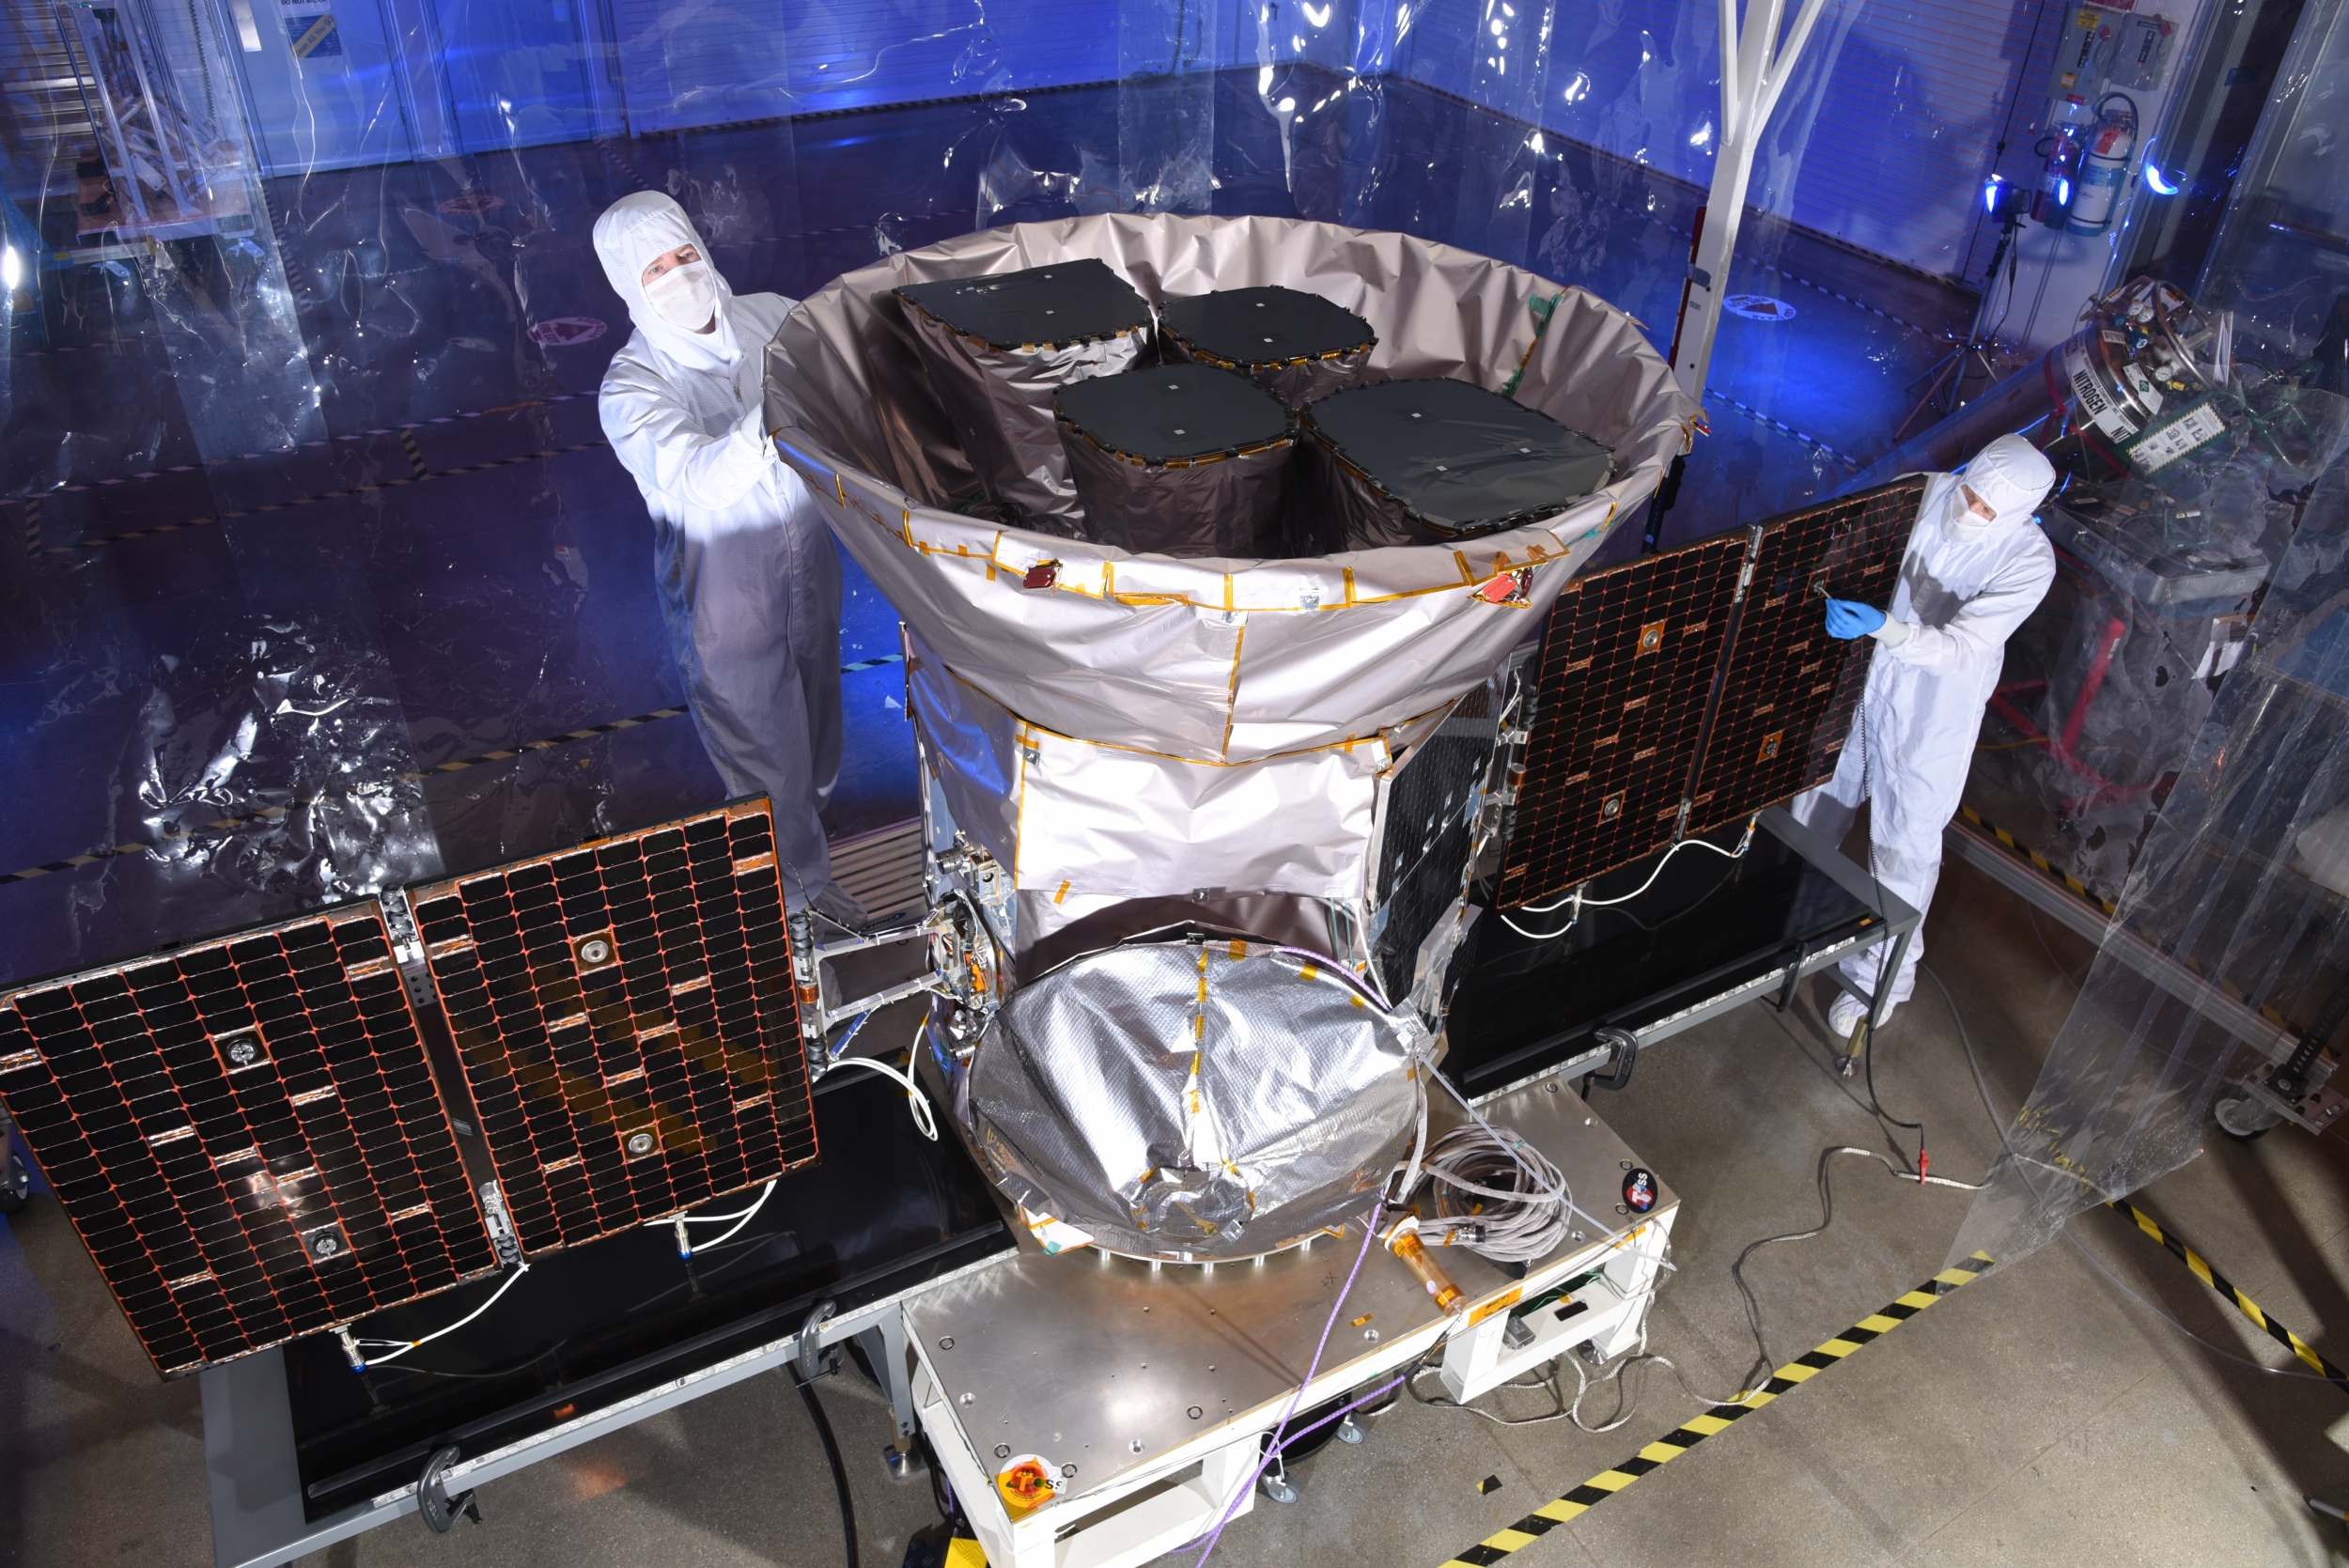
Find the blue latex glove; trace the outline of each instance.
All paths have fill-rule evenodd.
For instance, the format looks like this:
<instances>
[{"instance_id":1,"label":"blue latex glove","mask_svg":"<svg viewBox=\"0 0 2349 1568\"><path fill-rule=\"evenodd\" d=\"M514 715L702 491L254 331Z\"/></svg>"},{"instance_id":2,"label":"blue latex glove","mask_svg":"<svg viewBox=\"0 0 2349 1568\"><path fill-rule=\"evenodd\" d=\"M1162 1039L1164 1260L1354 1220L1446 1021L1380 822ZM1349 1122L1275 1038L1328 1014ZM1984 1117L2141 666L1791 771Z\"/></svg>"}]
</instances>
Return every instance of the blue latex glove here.
<instances>
[{"instance_id":1,"label":"blue latex glove","mask_svg":"<svg viewBox=\"0 0 2349 1568\"><path fill-rule=\"evenodd\" d=\"M1828 598L1825 615L1826 628L1829 635L1840 640L1853 640L1869 634L1885 625L1887 617L1883 613L1870 606L1854 601Z\"/></svg>"}]
</instances>

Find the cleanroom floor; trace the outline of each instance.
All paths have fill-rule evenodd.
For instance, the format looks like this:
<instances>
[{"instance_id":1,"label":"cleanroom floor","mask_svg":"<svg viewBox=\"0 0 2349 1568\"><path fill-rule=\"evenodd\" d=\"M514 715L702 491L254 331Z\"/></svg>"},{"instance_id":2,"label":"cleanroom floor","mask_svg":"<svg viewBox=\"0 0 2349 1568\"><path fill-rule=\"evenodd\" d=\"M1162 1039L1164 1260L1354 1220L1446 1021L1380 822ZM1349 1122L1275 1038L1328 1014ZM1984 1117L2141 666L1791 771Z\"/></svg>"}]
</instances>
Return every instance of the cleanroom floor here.
<instances>
[{"instance_id":1,"label":"cleanroom floor","mask_svg":"<svg viewBox=\"0 0 2349 1568\"><path fill-rule=\"evenodd\" d=\"M1780 1565L2339 1562L2343 1537L2306 1511L2303 1495L2349 1500L2349 1405L2119 1215L2093 1210L2042 1252L1974 1283L1509 1559L1529 1568L1672 1562ZM210 1561L197 1388L156 1380L58 1210L42 1200L0 1229L0 1560L34 1566ZM828 1568L844 1560L827 1467L788 1381L770 1374L482 1487L483 1523L437 1539L408 1519L303 1560L305 1566L658 1563ZM1753 1354L1728 1266L1748 1241L1816 1223L1818 1152L1829 1144L1883 1145L1861 1092L1830 1070L1816 980L1784 1017L1759 1001L1645 1053L1631 1086L1594 1106L1681 1196L1672 1276L1655 1306L1649 1343L1701 1389L1728 1389ZM1585 1436L1560 1421L1504 1429L1456 1410L1400 1403L1377 1420L1363 1447L1330 1445L1295 1468L1301 1499L1287 1508L1264 1499L1224 1532L1217 1561L1296 1568L1438 1564L1633 1455L1703 1408L1657 1368L1618 1431ZM2134 1200L2271 1313L2337 1361L2349 1308L2349 1147L2282 1128L2248 1146L2224 1141ZM1750 1269L1776 1363L1834 1337L1940 1269L1968 1197L1895 1180L1862 1159L1839 1159L1835 1222L1823 1236L1760 1253ZM1961 864L1950 867L1928 925L1931 966L1955 995L1992 1102L2011 1115L2068 1006L2088 950ZM1893 1113L1927 1124L1935 1172L1970 1179L1997 1146L1963 1038L1930 980L1882 1036L1876 1088ZM890 1433L879 1394L852 1370L821 1385L848 1464L864 1563L896 1565L911 1533L936 1522L926 1482L890 1482L878 1456ZM1546 1392L1504 1390L1479 1403L1488 1413L1524 1421L1553 1408Z\"/></svg>"}]
</instances>

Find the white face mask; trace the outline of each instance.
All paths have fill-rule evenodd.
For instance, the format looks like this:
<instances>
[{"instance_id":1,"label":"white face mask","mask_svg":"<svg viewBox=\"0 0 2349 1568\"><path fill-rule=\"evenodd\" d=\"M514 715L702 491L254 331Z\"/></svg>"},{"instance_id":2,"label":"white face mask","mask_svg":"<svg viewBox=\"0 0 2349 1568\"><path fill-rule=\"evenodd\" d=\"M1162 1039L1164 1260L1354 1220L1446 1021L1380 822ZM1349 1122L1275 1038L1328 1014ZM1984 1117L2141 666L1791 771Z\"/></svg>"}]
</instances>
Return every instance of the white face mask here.
<instances>
[{"instance_id":1,"label":"white face mask","mask_svg":"<svg viewBox=\"0 0 2349 1568\"><path fill-rule=\"evenodd\" d=\"M1972 510L1962 487L1952 487L1945 502L1942 520L1944 528L1959 543L1969 543L1983 536L1991 527L1991 520L1984 520Z\"/></svg>"},{"instance_id":2,"label":"white face mask","mask_svg":"<svg viewBox=\"0 0 2349 1568\"><path fill-rule=\"evenodd\" d=\"M715 275L707 261L697 260L677 265L645 286L646 301L663 320L687 331L698 332L711 323L719 299Z\"/></svg>"}]
</instances>

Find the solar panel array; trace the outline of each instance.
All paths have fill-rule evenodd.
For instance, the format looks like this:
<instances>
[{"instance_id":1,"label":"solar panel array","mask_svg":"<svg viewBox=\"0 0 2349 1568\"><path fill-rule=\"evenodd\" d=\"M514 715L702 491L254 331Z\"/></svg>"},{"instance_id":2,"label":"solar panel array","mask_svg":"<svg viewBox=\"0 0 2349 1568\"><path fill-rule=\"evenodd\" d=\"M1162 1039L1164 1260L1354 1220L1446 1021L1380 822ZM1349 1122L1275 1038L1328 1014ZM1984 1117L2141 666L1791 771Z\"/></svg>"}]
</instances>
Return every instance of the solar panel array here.
<instances>
[{"instance_id":1,"label":"solar panel array","mask_svg":"<svg viewBox=\"0 0 2349 1568\"><path fill-rule=\"evenodd\" d=\"M16 991L0 1001L0 1094L157 1369L172 1376L342 1324L493 1271L499 1262L470 1186L378 908L372 902Z\"/></svg>"},{"instance_id":2,"label":"solar panel array","mask_svg":"<svg viewBox=\"0 0 2349 1568\"><path fill-rule=\"evenodd\" d=\"M1741 533L1591 574L1567 584L1546 628L1535 679L1535 710L1501 888L1505 904L1525 904L1572 886L1601 869L1633 861L1671 837L1679 816L1749 542Z\"/></svg>"},{"instance_id":3,"label":"solar panel array","mask_svg":"<svg viewBox=\"0 0 2349 1568\"><path fill-rule=\"evenodd\" d=\"M1546 625L1499 899L1505 908L1549 900L1605 872L1644 858L1686 834L1735 822L1830 777L1863 686L1874 640L1834 641L1824 633L1824 597L1889 604L1925 481L1916 477L1785 515L1761 525L1590 574L1568 584Z\"/></svg>"},{"instance_id":4,"label":"solar panel array","mask_svg":"<svg viewBox=\"0 0 2349 1568\"><path fill-rule=\"evenodd\" d=\"M525 1254L579 1244L748 1188L817 1157L770 815L761 800L411 892L417 925L518 1239Z\"/></svg>"},{"instance_id":5,"label":"solar panel array","mask_svg":"<svg viewBox=\"0 0 2349 1568\"><path fill-rule=\"evenodd\" d=\"M1831 777L1864 686L1873 639L1839 643L1825 630L1824 605L1828 597L1888 607L1924 483L1919 478L1765 523L1737 625L1736 639L1693 793L1690 833L1741 820L1760 805L1784 799Z\"/></svg>"}]
</instances>

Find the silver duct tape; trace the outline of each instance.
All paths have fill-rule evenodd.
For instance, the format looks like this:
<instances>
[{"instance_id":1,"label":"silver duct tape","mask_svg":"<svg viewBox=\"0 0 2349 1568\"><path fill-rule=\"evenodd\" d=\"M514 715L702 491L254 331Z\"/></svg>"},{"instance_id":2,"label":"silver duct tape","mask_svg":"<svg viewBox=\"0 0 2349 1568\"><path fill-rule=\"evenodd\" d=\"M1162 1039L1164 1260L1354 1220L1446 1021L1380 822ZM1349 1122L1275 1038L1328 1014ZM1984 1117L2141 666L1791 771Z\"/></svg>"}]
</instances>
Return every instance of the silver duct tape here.
<instances>
[{"instance_id":1,"label":"silver duct tape","mask_svg":"<svg viewBox=\"0 0 2349 1568\"><path fill-rule=\"evenodd\" d=\"M973 1143L994 1181L1019 1203L1074 1225L1112 1250L1190 1261L1220 1261L1276 1250L1363 1212L1410 1137L1418 1099L1412 1073L1425 1035L1415 1017L1384 1012L1332 965L1292 951L1232 942L1135 944L1083 957L1021 988L991 1022L968 1067L966 1114Z\"/></svg>"},{"instance_id":2,"label":"silver duct tape","mask_svg":"<svg viewBox=\"0 0 2349 1568\"><path fill-rule=\"evenodd\" d=\"M1142 328L1104 341L1019 349L993 349L970 340L916 309L903 312L931 374L928 383L957 427L964 453L990 498L1010 510L1021 526L1068 536L1078 533L1083 516L1053 416L1054 391L1077 380L1124 370L1139 362L1148 337Z\"/></svg>"},{"instance_id":3,"label":"silver duct tape","mask_svg":"<svg viewBox=\"0 0 2349 1568\"><path fill-rule=\"evenodd\" d=\"M1564 582L1688 444L1700 413L1629 318L1591 295L1453 248L1404 237L1274 218L1205 219L1114 214L968 235L845 275L797 309L769 349L769 417L786 459L806 477L841 541L955 675L1023 720L1060 735L1221 766L1356 740L1438 707L1478 683L1536 624ZM1099 256L1149 299L1271 283L1320 293L1368 319L1380 339L1367 370L1388 377L1453 376L1496 389L1524 366L1517 398L1614 449L1619 476L1557 518L1446 547L1410 546L1299 560L1174 558L1003 527L945 509L973 474L892 289L906 283L1015 270L1081 256ZM1497 603L1473 590L1498 574L1533 567L1526 592ZM1538 337L1531 301L1559 300Z\"/></svg>"},{"instance_id":4,"label":"silver duct tape","mask_svg":"<svg viewBox=\"0 0 2349 1568\"><path fill-rule=\"evenodd\" d=\"M1202 889L1289 893L1322 899L1359 899L1375 812L1377 778L1392 759L1386 738L1226 766L1075 739L1023 722L944 666L921 635L909 632L909 689L913 713L953 818L1008 870L1015 887L1064 900L1070 895L1120 899L1190 895Z\"/></svg>"},{"instance_id":5,"label":"silver duct tape","mask_svg":"<svg viewBox=\"0 0 2349 1568\"><path fill-rule=\"evenodd\" d=\"M1290 552L1279 532L1296 443L1292 438L1267 449L1181 465L1156 466L1104 449L1081 434L1063 429L1068 473L1082 505L1084 536L1132 553L1234 558Z\"/></svg>"}]
</instances>

